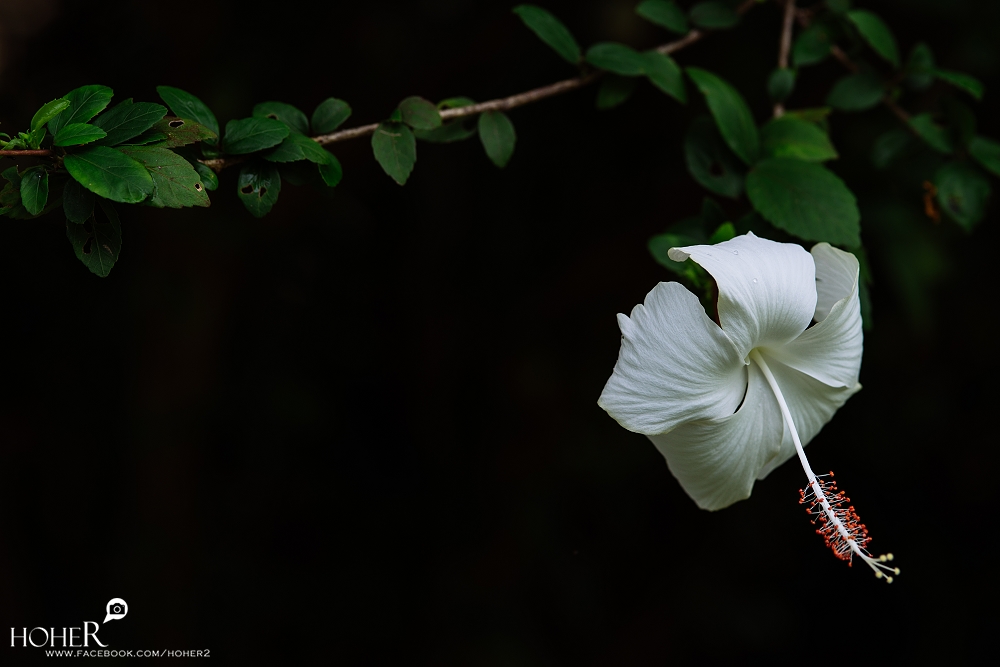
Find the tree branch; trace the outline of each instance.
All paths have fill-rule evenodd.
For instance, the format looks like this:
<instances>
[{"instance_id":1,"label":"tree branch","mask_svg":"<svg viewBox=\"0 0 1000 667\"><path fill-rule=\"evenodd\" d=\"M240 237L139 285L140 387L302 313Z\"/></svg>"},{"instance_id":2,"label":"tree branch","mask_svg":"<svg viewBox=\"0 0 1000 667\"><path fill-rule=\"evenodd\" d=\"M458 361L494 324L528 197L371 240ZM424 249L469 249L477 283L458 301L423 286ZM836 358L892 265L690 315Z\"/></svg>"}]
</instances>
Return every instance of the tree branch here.
<instances>
[{"instance_id":1,"label":"tree branch","mask_svg":"<svg viewBox=\"0 0 1000 667\"><path fill-rule=\"evenodd\" d=\"M782 30L779 47L778 66L779 69L788 69L789 56L793 26L796 13L795 0L785 0ZM774 106L773 117L778 118L784 114L784 106L782 102L776 102Z\"/></svg>"},{"instance_id":2,"label":"tree branch","mask_svg":"<svg viewBox=\"0 0 1000 667\"><path fill-rule=\"evenodd\" d=\"M55 151L48 149L24 149L22 150L0 150L0 157L11 156L11 157L18 156L34 156L39 157L56 155Z\"/></svg>"}]
</instances>

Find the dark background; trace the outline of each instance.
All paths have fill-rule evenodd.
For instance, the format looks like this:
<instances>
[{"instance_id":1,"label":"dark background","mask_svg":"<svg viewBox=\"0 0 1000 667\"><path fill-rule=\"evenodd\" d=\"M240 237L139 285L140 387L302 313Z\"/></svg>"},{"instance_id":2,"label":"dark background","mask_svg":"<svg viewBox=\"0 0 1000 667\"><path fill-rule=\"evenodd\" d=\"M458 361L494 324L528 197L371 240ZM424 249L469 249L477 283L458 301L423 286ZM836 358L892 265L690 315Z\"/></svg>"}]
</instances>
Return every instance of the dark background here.
<instances>
[{"instance_id":1,"label":"dark background","mask_svg":"<svg viewBox=\"0 0 1000 667\"><path fill-rule=\"evenodd\" d=\"M75 259L58 214L34 221L1 220L4 349L0 406L0 628L76 626L102 618L108 598L128 600L129 616L103 626L100 637L114 649L210 649L215 660L309 659L340 664L538 665L781 664L813 658L965 661L979 657L996 625L997 572L989 508L996 466L996 206L972 236L923 217L920 182L934 170L915 158L893 178L868 166L871 141L896 121L883 109L832 118L832 132L843 158L832 166L858 195L873 273L874 329L867 333L860 391L808 448L816 470L834 468L875 536L874 551L893 550L903 573L891 587L831 557L797 503L803 472L791 462L757 485L752 498L718 513L703 513L687 498L647 439L618 427L595 403L618 355L617 312L628 312L666 274L645 252L647 237L698 211L703 192L683 170L682 135L701 101L682 107L645 84L624 108L598 113L592 88L514 110L518 147L506 170L490 164L476 139L454 146L420 144L417 168L403 189L380 172L366 138L333 146L346 171L343 183L330 195L285 184L273 214L257 221L236 201L235 171L226 171L207 211L123 207L123 252L110 278L98 279ZM155 85L178 85L205 100L223 123L272 98L310 110L331 94L352 103L351 126L383 119L405 95L491 99L572 76L573 70L523 28L507 2L258 3L247 0L183 4L6 0L0 7L0 118L7 132L25 127L37 106L82 84L103 83L121 98L156 101ZM1000 8L989 1L864 2L891 23L904 53L923 38L943 65L981 77L988 91L977 111L982 134L1000 138ZM770 112L762 83L775 62L781 10L770 3L751 11L740 30L713 36L676 56L680 64L705 66L735 82L761 120ZM633 1L546 2L585 45L611 39L646 48L671 39L632 14ZM804 71L791 107L818 106L842 68L833 61ZM41 649L3 649L3 663L42 659ZM931 108L945 88L903 99L910 109ZM723 203L734 219L747 209L743 201Z\"/></svg>"}]
</instances>

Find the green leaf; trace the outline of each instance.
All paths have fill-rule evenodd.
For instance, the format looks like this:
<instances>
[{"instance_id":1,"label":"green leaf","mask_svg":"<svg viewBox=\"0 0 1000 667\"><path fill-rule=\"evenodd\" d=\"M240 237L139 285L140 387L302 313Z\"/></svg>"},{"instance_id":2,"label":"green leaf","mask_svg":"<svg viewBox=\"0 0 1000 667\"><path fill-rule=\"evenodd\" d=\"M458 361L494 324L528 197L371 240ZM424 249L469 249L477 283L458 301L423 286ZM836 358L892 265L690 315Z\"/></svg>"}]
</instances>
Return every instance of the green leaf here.
<instances>
[{"instance_id":1,"label":"green leaf","mask_svg":"<svg viewBox=\"0 0 1000 667\"><path fill-rule=\"evenodd\" d=\"M695 119L685 136L684 151L688 169L696 181L711 192L734 199L739 198L743 191L745 168L737 157L725 146L716 126L712 119L704 115Z\"/></svg>"},{"instance_id":2,"label":"green leaf","mask_svg":"<svg viewBox=\"0 0 1000 667\"><path fill-rule=\"evenodd\" d=\"M387 121L380 124L372 136L372 146L375 157L385 172L399 184L403 186L411 173L416 161L416 148L415 139L411 131L407 126L400 122Z\"/></svg>"},{"instance_id":3,"label":"green leaf","mask_svg":"<svg viewBox=\"0 0 1000 667\"><path fill-rule=\"evenodd\" d=\"M708 240L708 244L712 245L730 240L736 236L736 231L733 223L728 221L722 223L711 235Z\"/></svg>"},{"instance_id":4,"label":"green leaf","mask_svg":"<svg viewBox=\"0 0 1000 667\"><path fill-rule=\"evenodd\" d=\"M62 127L75 123L85 123L90 120L100 112L105 109L113 96L113 90L107 86L97 85L88 85L75 89L62 98L70 102L69 107L60 114L48 122L48 129L53 135L57 134Z\"/></svg>"},{"instance_id":5,"label":"green leaf","mask_svg":"<svg viewBox=\"0 0 1000 667\"><path fill-rule=\"evenodd\" d=\"M681 70L674 60L667 55L658 52L653 49L642 54L645 61L644 69L648 78L655 86L681 103L686 104L687 100L686 91Z\"/></svg>"},{"instance_id":6,"label":"green leaf","mask_svg":"<svg viewBox=\"0 0 1000 667\"><path fill-rule=\"evenodd\" d=\"M95 194L83 187L77 180L69 179L64 186L62 199L65 215L68 220L76 224L82 224L93 215L95 202Z\"/></svg>"},{"instance_id":7,"label":"green leaf","mask_svg":"<svg viewBox=\"0 0 1000 667\"><path fill-rule=\"evenodd\" d=\"M259 219L268 213L276 202L280 192L281 182L280 175L277 168L271 164L256 161L245 164L241 169L238 180L238 196L251 214Z\"/></svg>"},{"instance_id":8,"label":"green leaf","mask_svg":"<svg viewBox=\"0 0 1000 667\"><path fill-rule=\"evenodd\" d=\"M28 146L32 149L39 149L42 140L45 136L47 129L43 126L35 130L30 131L28 135Z\"/></svg>"},{"instance_id":9,"label":"green leaf","mask_svg":"<svg viewBox=\"0 0 1000 667\"><path fill-rule=\"evenodd\" d=\"M866 10L853 10L846 13L847 18L853 23L867 43L871 46L874 51L895 67L899 67L900 63L899 53L896 41L888 26L875 14Z\"/></svg>"},{"instance_id":10,"label":"green leaf","mask_svg":"<svg viewBox=\"0 0 1000 667\"><path fill-rule=\"evenodd\" d=\"M901 127L897 127L882 134L875 141L872 148L871 159L873 164L879 169L885 169L908 149L912 144L913 137L911 132Z\"/></svg>"},{"instance_id":11,"label":"green leaf","mask_svg":"<svg viewBox=\"0 0 1000 667\"><path fill-rule=\"evenodd\" d=\"M211 129L193 120L171 116L166 116L151 127L150 132L162 135L162 138L156 139L158 146L170 148L187 145L198 142L204 142L215 143L217 136Z\"/></svg>"},{"instance_id":12,"label":"green leaf","mask_svg":"<svg viewBox=\"0 0 1000 667\"><path fill-rule=\"evenodd\" d=\"M472 119L468 118L461 118L445 123L441 127L431 130L414 130L413 133L416 138L420 140L435 143L449 143L466 139L474 136L477 132L476 126Z\"/></svg>"},{"instance_id":13,"label":"green leaf","mask_svg":"<svg viewBox=\"0 0 1000 667\"><path fill-rule=\"evenodd\" d=\"M200 175L189 162L169 149L158 147L142 146L121 149L123 153L140 163L150 172L155 188L149 204L157 208L171 207L178 208L193 206L208 207L210 202Z\"/></svg>"},{"instance_id":14,"label":"green leaf","mask_svg":"<svg viewBox=\"0 0 1000 667\"><path fill-rule=\"evenodd\" d=\"M814 108L787 110L785 116L791 117L818 125L825 131L829 132L827 116L828 117L831 111L830 107L818 107Z\"/></svg>"},{"instance_id":15,"label":"green leaf","mask_svg":"<svg viewBox=\"0 0 1000 667\"><path fill-rule=\"evenodd\" d=\"M0 175L0 176L19 188L22 178L21 174L18 172L16 164L4 170Z\"/></svg>"},{"instance_id":16,"label":"green leaf","mask_svg":"<svg viewBox=\"0 0 1000 667\"><path fill-rule=\"evenodd\" d=\"M685 71L702 93L725 141L737 156L750 165L756 161L759 151L759 137L753 117L743 97L728 83L710 72L697 68L689 67Z\"/></svg>"},{"instance_id":17,"label":"green leaf","mask_svg":"<svg viewBox=\"0 0 1000 667\"><path fill-rule=\"evenodd\" d=\"M100 219L95 213L82 224L72 224L68 222L66 226L67 236L73 247L77 258L93 273L100 277L107 277L119 257L122 244L120 222L117 213L109 202L100 199L100 208L107 219Z\"/></svg>"},{"instance_id":18,"label":"green leaf","mask_svg":"<svg viewBox=\"0 0 1000 667\"><path fill-rule=\"evenodd\" d=\"M496 166L502 168L508 163L513 154L516 141L516 136L513 124L503 112L497 111L486 111L480 115L478 122L478 132L487 155Z\"/></svg>"},{"instance_id":19,"label":"green leaf","mask_svg":"<svg viewBox=\"0 0 1000 667\"><path fill-rule=\"evenodd\" d=\"M575 39L565 25L548 11L535 5L523 4L513 8L513 12L518 15L527 27L566 61L574 65L578 64L581 58L580 49Z\"/></svg>"},{"instance_id":20,"label":"green leaf","mask_svg":"<svg viewBox=\"0 0 1000 667\"><path fill-rule=\"evenodd\" d=\"M22 203L26 210L32 215L39 215L45 207L48 200L49 188L49 177L43 166L28 168L22 175L22 180L20 186L20 191Z\"/></svg>"},{"instance_id":21,"label":"green leaf","mask_svg":"<svg viewBox=\"0 0 1000 667\"><path fill-rule=\"evenodd\" d=\"M398 106L404 123L414 129L425 130L431 130L441 127L442 123L440 114L436 106L429 101L418 96L412 96L404 99Z\"/></svg>"},{"instance_id":22,"label":"green leaf","mask_svg":"<svg viewBox=\"0 0 1000 667\"><path fill-rule=\"evenodd\" d=\"M312 115L311 122L312 131L317 134L326 134L332 132L350 117L352 111L350 106L344 101L332 97L325 100L317 106Z\"/></svg>"},{"instance_id":23,"label":"green leaf","mask_svg":"<svg viewBox=\"0 0 1000 667\"><path fill-rule=\"evenodd\" d=\"M58 98L43 105L34 115L31 121L31 130L36 131L40 129L70 106L70 101L63 98Z\"/></svg>"},{"instance_id":24,"label":"green leaf","mask_svg":"<svg viewBox=\"0 0 1000 667\"><path fill-rule=\"evenodd\" d=\"M206 127L218 136L220 128L218 121L212 111L197 97L181 89L167 86L158 86L156 90L160 97L168 106L175 116L192 120Z\"/></svg>"},{"instance_id":25,"label":"green leaf","mask_svg":"<svg viewBox=\"0 0 1000 667\"><path fill-rule=\"evenodd\" d=\"M94 119L92 124L104 130L108 134L98 141L99 145L109 146L119 144L141 134L166 115L167 108L159 104L146 102L134 103L130 100L125 100Z\"/></svg>"},{"instance_id":26,"label":"green leaf","mask_svg":"<svg viewBox=\"0 0 1000 667\"><path fill-rule=\"evenodd\" d=\"M252 118L267 118L279 121L288 126L290 130L306 135L309 133L309 122L304 113L292 105L280 102L270 101L256 104L252 111Z\"/></svg>"},{"instance_id":27,"label":"green leaf","mask_svg":"<svg viewBox=\"0 0 1000 667\"><path fill-rule=\"evenodd\" d=\"M806 161L820 162L837 158L838 154L831 143L827 134L814 124L787 115L764 124L761 130L761 152L764 157L782 157L795 158Z\"/></svg>"},{"instance_id":28,"label":"green leaf","mask_svg":"<svg viewBox=\"0 0 1000 667\"><path fill-rule=\"evenodd\" d=\"M596 67L624 76L638 76L645 73L646 61L642 54L623 44L608 42L602 42L594 45L587 50L586 60Z\"/></svg>"},{"instance_id":29,"label":"green leaf","mask_svg":"<svg viewBox=\"0 0 1000 667\"><path fill-rule=\"evenodd\" d=\"M987 177L978 169L968 162L954 161L945 164L935 173L934 184L937 189L937 199L942 209L968 232L985 216L986 205L991 189Z\"/></svg>"},{"instance_id":30,"label":"green leaf","mask_svg":"<svg viewBox=\"0 0 1000 667\"><path fill-rule=\"evenodd\" d=\"M712 29L725 29L735 27L740 21L740 15L725 2L713 1L698 2L690 8L688 15L691 23L701 28Z\"/></svg>"},{"instance_id":31,"label":"green leaf","mask_svg":"<svg viewBox=\"0 0 1000 667\"><path fill-rule=\"evenodd\" d=\"M226 126L224 138L224 151L230 154L246 154L251 153L275 146L290 134L289 126L282 122L271 118L254 117L250 118L229 121Z\"/></svg>"},{"instance_id":32,"label":"green leaf","mask_svg":"<svg viewBox=\"0 0 1000 667\"><path fill-rule=\"evenodd\" d=\"M769 158L759 162L749 172L746 182L747 195L756 210L775 226L805 240L822 241L844 246L856 246L860 244L860 216L854 196L839 177L818 164L787 158Z\"/></svg>"},{"instance_id":33,"label":"green leaf","mask_svg":"<svg viewBox=\"0 0 1000 667\"><path fill-rule=\"evenodd\" d=\"M341 165L335 156L330 153L330 161L322 164L318 164L318 170L325 184L330 187L335 187L341 181L343 173Z\"/></svg>"},{"instance_id":34,"label":"green leaf","mask_svg":"<svg viewBox=\"0 0 1000 667\"><path fill-rule=\"evenodd\" d=\"M827 98L826 103L833 108L843 111L862 111L875 106L880 103L886 92L882 80L872 71L866 69L839 79L834 85Z\"/></svg>"},{"instance_id":35,"label":"green leaf","mask_svg":"<svg viewBox=\"0 0 1000 667\"><path fill-rule=\"evenodd\" d=\"M930 86L933 81L934 61L933 55L929 47L922 42L915 45L907 62L907 81L910 86L918 90L923 90Z\"/></svg>"},{"instance_id":36,"label":"green leaf","mask_svg":"<svg viewBox=\"0 0 1000 667\"><path fill-rule=\"evenodd\" d=\"M613 108L625 102L633 93L636 87L637 79L633 77L624 77L610 73L602 78L597 94L596 105L598 109L605 110Z\"/></svg>"},{"instance_id":37,"label":"green leaf","mask_svg":"<svg viewBox=\"0 0 1000 667\"><path fill-rule=\"evenodd\" d=\"M826 4L828 9L835 14L844 14L851 8L851 0L827 0Z\"/></svg>"},{"instance_id":38,"label":"green leaf","mask_svg":"<svg viewBox=\"0 0 1000 667\"><path fill-rule=\"evenodd\" d=\"M192 165L199 175L206 190L211 191L215 191L218 187L219 183L217 174L209 167L201 162L195 161Z\"/></svg>"},{"instance_id":39,"label":"green leaf","mask_svg":"<svg viewBox=\"0 0 1000 667\"><path fill-rule=\"evenodd\" d=\"M792 60L796 68L819 63L829 56L834 40L833 34L828 26L822 23L814 23L800 33L793 43L792 52Z\"/></svg>"},{"instance_id":40,"label":"green leaf","mask_svg":"<svg viewBox=\"0 0 1000 667\"><path fill-rule=\"evenodd\" d=\"M796 70L788 68L778 68L773 71L769 77L767 84L768 95L773 103L782 103L789 97L794 88L796 77Z\"/></svg>"},{"instance_id":41,"label":"green leaf","mask_svg":"<svg viewBox=\"0 0 1000 667\"><path fill-rule=\"evenodd\" d=\"M946 130L934 122L930 113L925 112L917 115L910 118L909 125L926 143L936 150L945 154L949 154L953 152L953 148L950 139Z\"/></svg>"},{"instance_id":42,"label":"green leaf","mask_svg":"<svg viewBox=\"0 0 1000 667\"><path fill-rule=\"evenodd\" d=\"M985 168L996 176L1000 178L1000 143L988 138L980 136L976 136L969 143L968 148L969 154Z\"/></svg>"},{"instance_id":43,"label":"green leaf","mask_svg":"<svg viewBox=\"0 0 1000 667\"><path fill-rule=\"evenodd\" d=\"M636 13L647 20L666 29L679 34L686 34L689 29L688 22L682 9L674 2L667 0L644 0L635 9Z\"/></svg>"},{"instance_id":44,"label":"green leaf","mask_svg":"<svg viewBox=\"0 0 1000 667\"><path fill-rule=\"evenodd\" d=\"M437 105L437 109L461 108L462 107L474 105L475 101L467 97L457 96L440 101Z\"/></svg>"},{"instance_id":45,"label":"green leaf","mask_svg":"<svg viewBox=\"0 0 1000 667\"><path fill-rule=\"evenodd\" d=\"M103 146L95 146L65 156L64 165L70 175L85 187L99 196L118 202L129 203L137 203L142 201L154 191L153 181L147 169L141 164L117 150Z\"/></svg>"},{"instance_id":46,"label":"green leaf","mask_svg":"<svg viewBox=\"0 0 1000 667\"><path fill-rule=\"evenodd\" d=\"M959 72L936 68L932 72L933 76L962 90L968 93L976 100L981 100L984 90L983 84L977 79L969 75Z\"/></svg>"},{"instance_id":47,"label":"green leaf","mask_svg":"<svg viewBox=\"0 0 1000 667\"><path fill-rule=\"evenodd\" d=\"M264 155L265 159L272 162L292 162L305 159L318 164L326 164L331 159L332 155L324 149L315 140L293 131L276 148Z\"/></svg>"},{"instance_id":48,"label":"green leaf","mask_svg":"<svg viewBox=\"0 0 1000 667\"><path fill-rule=\"evenodd\" d=\"M89 143L105 137L107 133L102 129L88 123L75 123L63 126L55 136L53 142L54 146L70 146L81 145Z\"/></svg>"},{"instance_id":49,"label":"green leaf","mask_svg":"<svg viewBox=\"0 0 1000 667\"><path fill-rule=\"evenodd\" d=\"M677 262L669 258L668 252L671 248L698 245L701 241L685 234L668 232L654 236L648 241L647 248L657 263L682 277L689 278L689 267L694 262Z\"/></svg>"}]
</instances>

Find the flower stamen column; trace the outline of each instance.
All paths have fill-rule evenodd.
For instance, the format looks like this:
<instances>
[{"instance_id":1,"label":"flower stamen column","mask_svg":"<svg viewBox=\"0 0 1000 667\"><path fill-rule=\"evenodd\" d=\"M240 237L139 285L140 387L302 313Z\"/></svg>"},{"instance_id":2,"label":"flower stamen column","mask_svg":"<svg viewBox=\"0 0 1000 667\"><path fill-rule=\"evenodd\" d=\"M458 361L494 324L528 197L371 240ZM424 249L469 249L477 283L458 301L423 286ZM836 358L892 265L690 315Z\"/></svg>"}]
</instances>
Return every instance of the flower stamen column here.
<instances>
[{"instance_id":1,"label":"flower stamen column","mask_svg":"<svg viewBox=\"0 0 1000 667\"><path fill-rule=\"evenodd\" d=\"M815 516L822 526L817 530L837 557L851 564L854 555L862 559L874 572L877 578L885 577L887 583L892 583L894 575L899 575L900 569L885 564L894 559L891 553L874 557L864 548L871 541L866 526L861 522L853 506L843 506L851 501L842 491L838 491L831 473L827 476L817 476L812 470L801 443L789 409L775 378L763 357L756 348L749 353L749 359L758 366L775 396L785 423L789 430L799 459L808 481L808 491L802 489L800 502L809 505L808 511Z\"/></svg>"}]
</instances>

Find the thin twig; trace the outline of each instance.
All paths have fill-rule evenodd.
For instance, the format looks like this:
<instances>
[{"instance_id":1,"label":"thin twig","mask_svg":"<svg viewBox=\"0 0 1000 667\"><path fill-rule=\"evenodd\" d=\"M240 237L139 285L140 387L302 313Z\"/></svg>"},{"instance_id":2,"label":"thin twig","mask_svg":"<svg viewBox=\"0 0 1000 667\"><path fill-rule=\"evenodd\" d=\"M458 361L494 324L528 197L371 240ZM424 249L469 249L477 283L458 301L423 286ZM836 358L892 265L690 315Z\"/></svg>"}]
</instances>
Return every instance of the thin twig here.
<instances>
[{"instance_id":1,"label":"thin twig","mask_svg":"<svg viewBox=\"0 0 1000 667\"><path fill-rule=\"evenodd\" d=\"M785 0L782 30L780 40L778 62L778 68L783 70L788 68L789 55L791 44L792 30L796 13L795 0ZM782 102L776 102L774 106L773 117L778 118L784 114L784 106Z\"/></svg>"},{"instance_id":2,"label":"thin twig","mask_svg":"<svg viewBox=\"0 0 1000 667\"><path fill-rule=\"evenodd\" d=\"M25 149L23 150L0 150L0 157L7 156L15 157L16 156L35 156L39 157L55 155L55 151L48 149Z\"/></svg>"}]
</instances>

